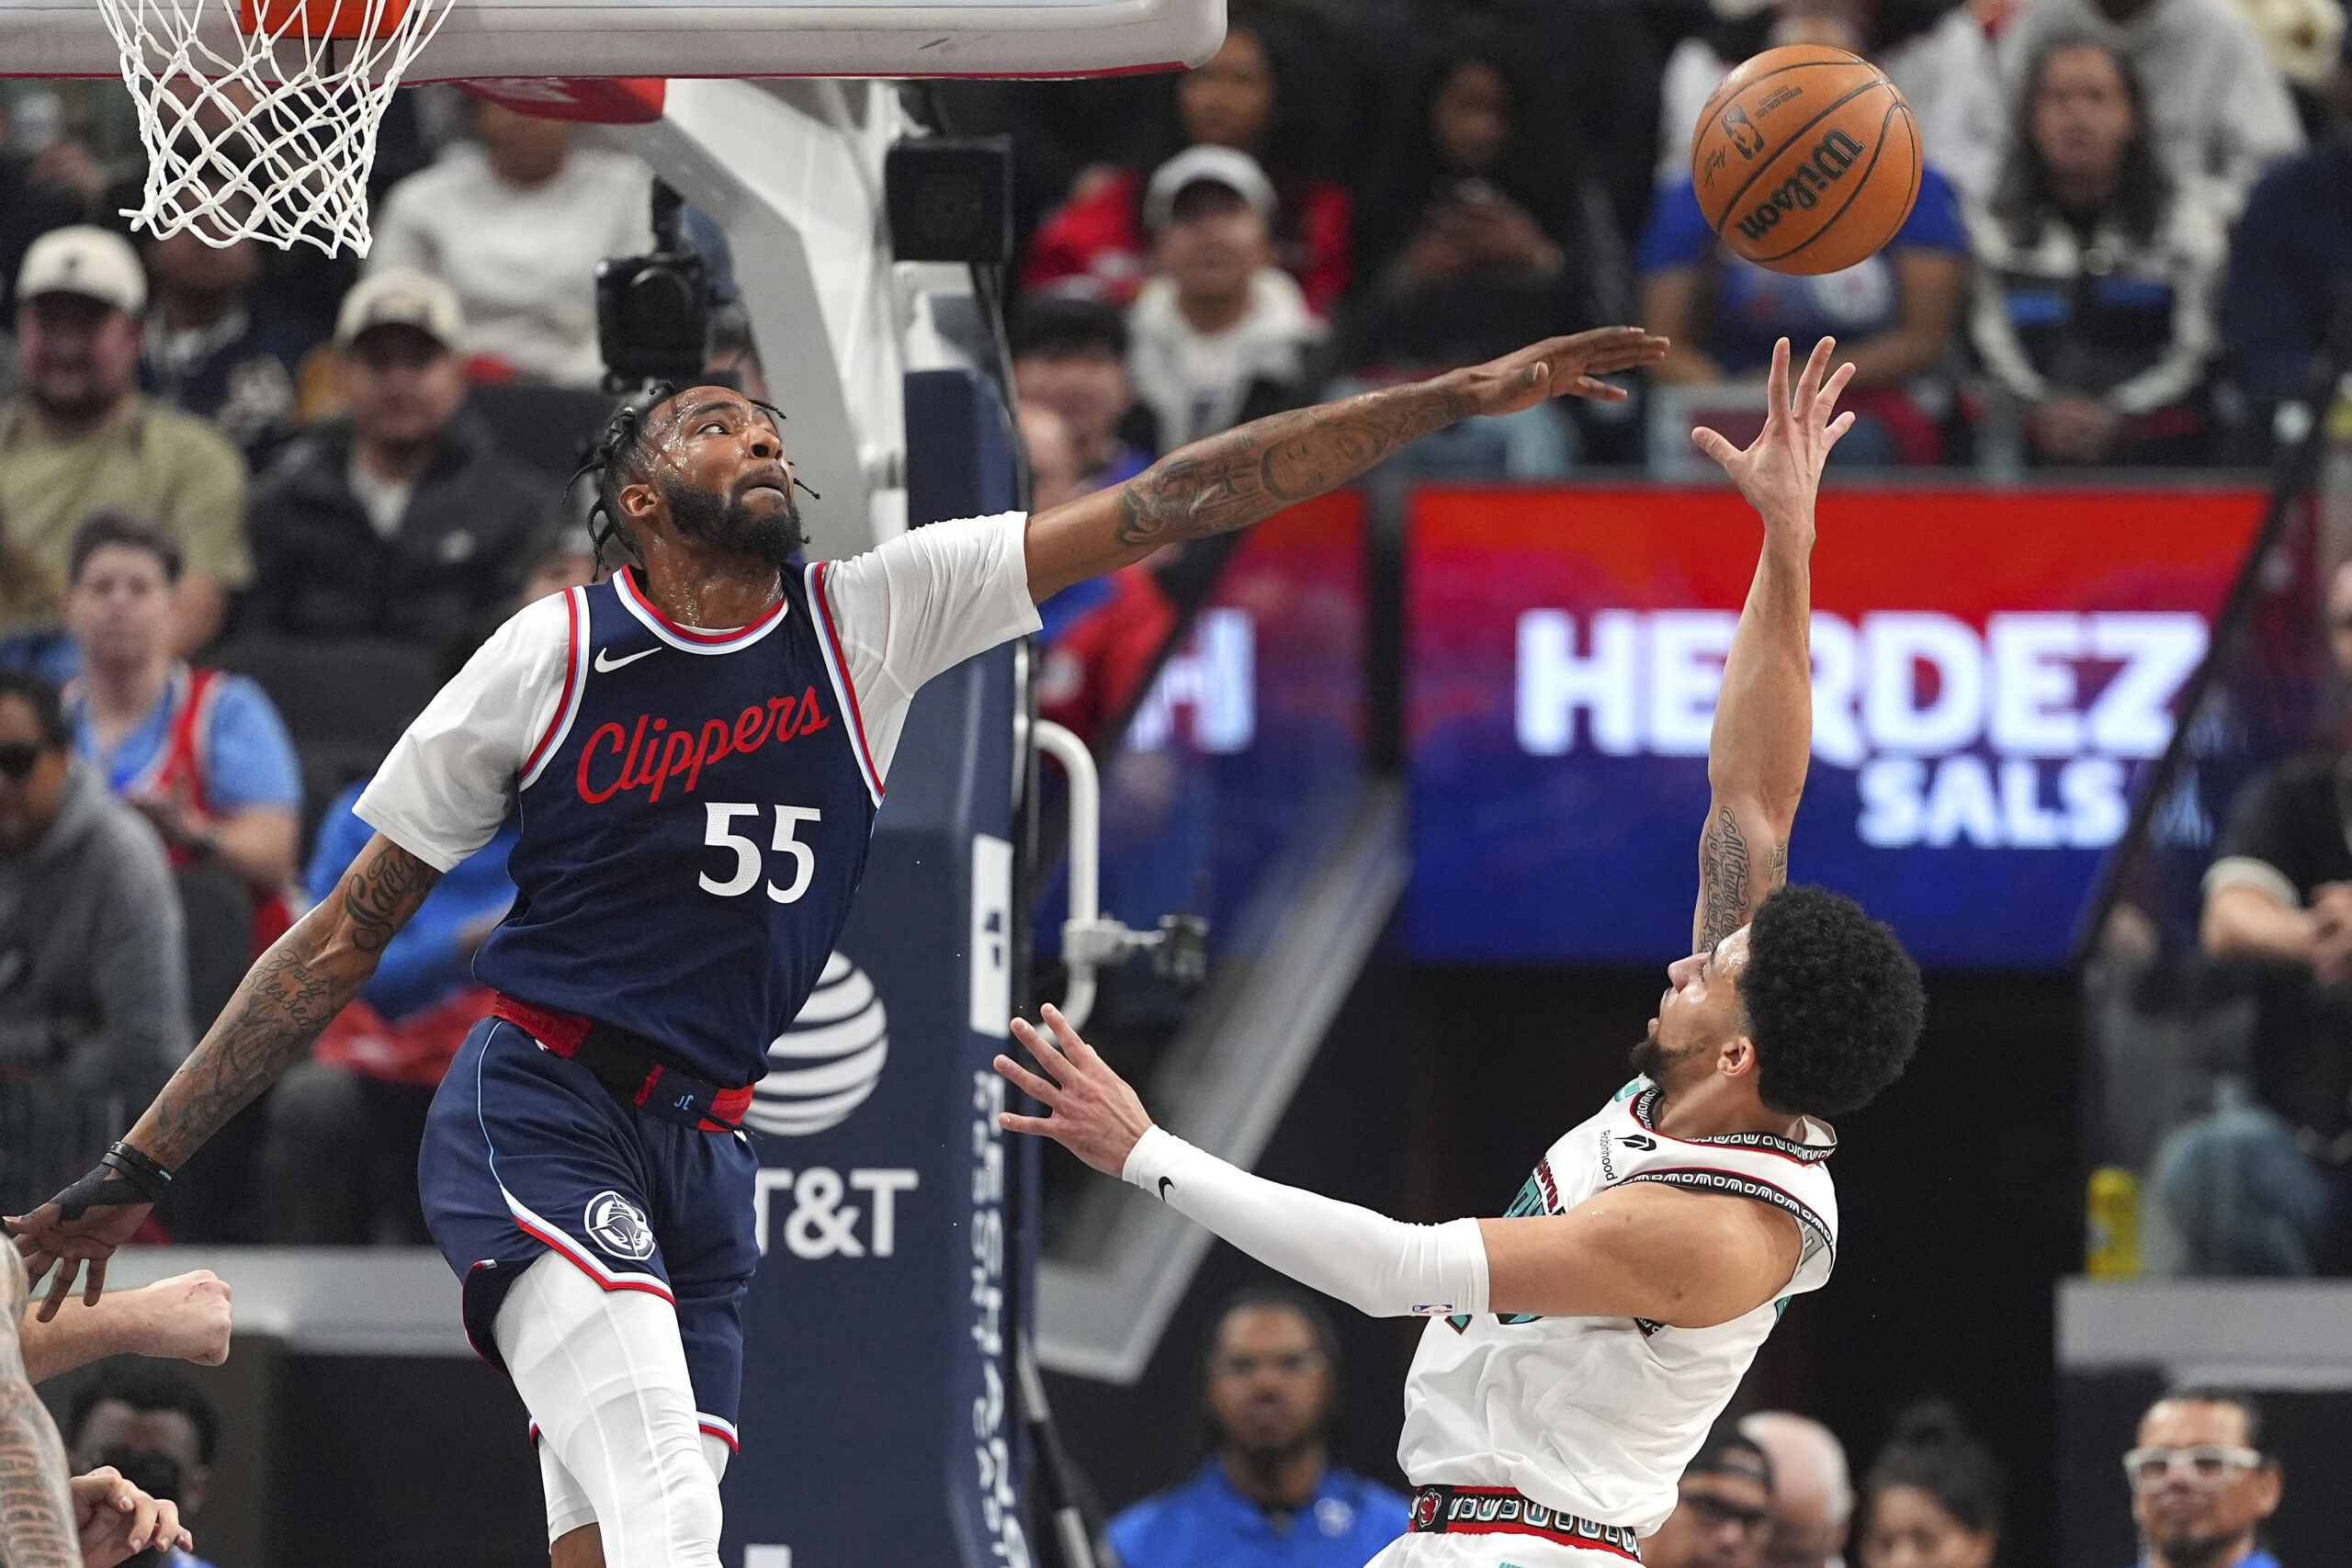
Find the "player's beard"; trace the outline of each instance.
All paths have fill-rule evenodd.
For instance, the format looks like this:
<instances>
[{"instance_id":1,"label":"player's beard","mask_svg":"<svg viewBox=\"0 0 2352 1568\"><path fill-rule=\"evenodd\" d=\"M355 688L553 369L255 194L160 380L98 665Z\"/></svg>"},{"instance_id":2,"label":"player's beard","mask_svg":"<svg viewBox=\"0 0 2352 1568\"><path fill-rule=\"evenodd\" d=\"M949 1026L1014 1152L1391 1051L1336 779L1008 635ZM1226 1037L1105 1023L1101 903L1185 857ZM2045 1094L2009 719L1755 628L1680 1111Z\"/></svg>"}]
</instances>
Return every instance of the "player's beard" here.
<instances>
[{"instance_id":1,"label":"player's beard","mask_svg":"<svg viewBox=\"0 0 2352 1568\"><path fill-rule=\"evenodd\" d=\"M741 498L688 487L667 476L659 481L673 525L681 535L729 554L749 556L781 569L807 542L796 499L787 486L784 509L763 513L751 511Z\"/></svg>"},{"instance_id":2,"label":"player's beard","mask_svg":"<svg viewBox=\"0 0 2352 1568\"><path fill-rule=\"evenodd\" d=\"M1634 1045L1629 1054L1629 1065L1633 1071L1663 1087L1668 1086L1673 1065L1691 1055L1690 1050L1672 1051L1661 1042L1657 1024L1653 1023L1645 1038Z\"/></svg>"}]
</instances>

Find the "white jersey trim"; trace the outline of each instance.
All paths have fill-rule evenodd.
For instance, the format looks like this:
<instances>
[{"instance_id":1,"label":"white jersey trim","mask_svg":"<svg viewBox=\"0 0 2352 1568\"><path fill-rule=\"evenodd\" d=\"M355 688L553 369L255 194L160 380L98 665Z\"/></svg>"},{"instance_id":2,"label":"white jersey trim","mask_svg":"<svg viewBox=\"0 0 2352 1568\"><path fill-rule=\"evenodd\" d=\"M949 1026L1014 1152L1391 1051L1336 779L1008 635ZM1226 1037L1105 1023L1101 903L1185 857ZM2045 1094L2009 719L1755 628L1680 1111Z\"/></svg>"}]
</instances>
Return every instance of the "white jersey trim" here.
<instances>
[{"instance_id":1,"label":"white jersey trim","mask_svg":"<svg viewBox=\"0 0 2352 1568\"><path fill-rule=\"evenodd\" d=\"M682 651L705 655L731 653L752 646L783 623L789 608L788 597L779 592L777 604L754 623L745 627L707 630L672 621L643 596L634 581L633 568L625 565L612 575L619 602L662 642Z\"/></svg>"},{"instance_id":2,"label":"white jersey trim","mask_svg":"<svg viewBox=\"0 0 2352 1568\"><path fill-rule=\"evenodd\" d=\"M820 623L817 641L828 675L849 727L853 750L873 803L878 809L887 795L882 775L868 744L863 716L847 670L832 610L825 595L828 562L816 562L805 567L804 585Z\"/></svg>"},{"instance_id":3,"label":"white jersey trim","mask_svg":"<svg viewBox=\"0 0 2352 1568\"><path fill-rule=\"evenodd\" d=\"M525 762L517 788L528 788L536 782L567 738L582 699L590 656L587 630L589 623L584 587L575 587L565 591L568 646L566 684L553 720Z\"/></svg>"}]
</instances>

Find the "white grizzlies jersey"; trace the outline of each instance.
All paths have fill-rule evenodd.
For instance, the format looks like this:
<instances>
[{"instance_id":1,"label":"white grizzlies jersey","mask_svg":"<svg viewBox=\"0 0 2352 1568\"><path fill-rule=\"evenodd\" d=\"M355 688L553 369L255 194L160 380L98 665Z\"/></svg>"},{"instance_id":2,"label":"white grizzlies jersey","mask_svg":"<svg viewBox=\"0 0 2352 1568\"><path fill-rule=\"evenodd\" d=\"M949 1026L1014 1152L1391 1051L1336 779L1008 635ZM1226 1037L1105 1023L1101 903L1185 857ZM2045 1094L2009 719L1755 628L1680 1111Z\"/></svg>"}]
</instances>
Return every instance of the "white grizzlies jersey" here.
<instances>
[{"instance_id":1,"label":"white grizzlies jersey","mask_svg":"<svg viewBox=\"0 0 2352 1568\"><path fill-rule=\"evenodd\" d=\"M1636 1078L1597 1114L1558 1140L1537 1167L1506 1217L1565 1213L1603 1190L1633 1181L1656 1181L1766 1201L1796 1218L1804 1237L1801 1262L1780 1296L1735 1320L1705 1329L1683 1329L1636 1319L1479 1314L1431 1319L1408 1376L1399 1464L1412 1483L1511 1486L1537 1503L1595 1523L1655 1532L1676 1506L1679 1474L1730 1398L1789 1297L1825 1285L1834 1264L1838 1215L1826 1161L1837 1146L1832 1130L1809 1118L1802 1145L1759 1133L1688 1141L1664 1136L1652 1123L1659 1091L1645 1078Z\"/></svg>"}]
</instances>

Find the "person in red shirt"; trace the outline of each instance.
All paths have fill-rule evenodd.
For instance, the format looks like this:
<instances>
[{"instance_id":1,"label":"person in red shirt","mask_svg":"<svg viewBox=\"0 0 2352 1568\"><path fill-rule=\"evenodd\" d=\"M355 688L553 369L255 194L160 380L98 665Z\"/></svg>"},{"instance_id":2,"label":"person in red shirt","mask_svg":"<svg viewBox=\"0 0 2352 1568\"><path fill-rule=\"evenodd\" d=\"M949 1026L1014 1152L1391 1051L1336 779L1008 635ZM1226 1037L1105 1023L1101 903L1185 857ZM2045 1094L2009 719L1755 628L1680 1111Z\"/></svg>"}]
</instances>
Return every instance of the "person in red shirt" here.
<instances>
[{"instance_id":1,"label":"person in red shirt","mask_svg":"<svg viewBox=\"0 0 2352 1568\"><path fill-rule=\"evenodd\" d=\"M1272 229L1279 263L1299 284L1316 315L1328 318L1351 282L1351 198L1343 184L1309 172L1302 155L1286 156L1291 107L1310 44L1287 38L1286 19L1236 6L1224 44L1210 62L1179 78L1175 93L1179 138L1183 146L1210 145L1234 148L1258 158L1274 185L1279 203ZM1021 279L1023 288L1082 293L1125 307L1150 275L1152 243L1141 212L1148 168L1102 165L1080 173L1065 203L1048 215L1032 240Z\"/></svg>"}]
</instances>

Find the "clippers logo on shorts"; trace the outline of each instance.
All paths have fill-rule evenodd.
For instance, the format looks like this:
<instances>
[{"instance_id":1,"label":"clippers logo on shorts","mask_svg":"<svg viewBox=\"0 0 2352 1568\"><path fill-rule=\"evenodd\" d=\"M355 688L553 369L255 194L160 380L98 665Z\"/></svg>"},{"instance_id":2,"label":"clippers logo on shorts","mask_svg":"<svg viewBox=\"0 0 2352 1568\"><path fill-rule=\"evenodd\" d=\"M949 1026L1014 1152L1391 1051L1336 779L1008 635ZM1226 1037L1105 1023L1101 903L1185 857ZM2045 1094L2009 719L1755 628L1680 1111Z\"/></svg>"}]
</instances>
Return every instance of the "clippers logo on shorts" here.
<instances>
[{"instance_id":1,"label":"clippers logo on shorts","mask_svg":"<svg viewBox=\"0 0 2352 1568\"><path fill-rule=\"evenodd\" d=\"M583 1227L589 1238L611 1256L640 1263L651 1258L657 1242L643 1214L632 1201L616 1191L605 1190L590 1201L583 1216Z\"/></svg>"}]
</instances>

